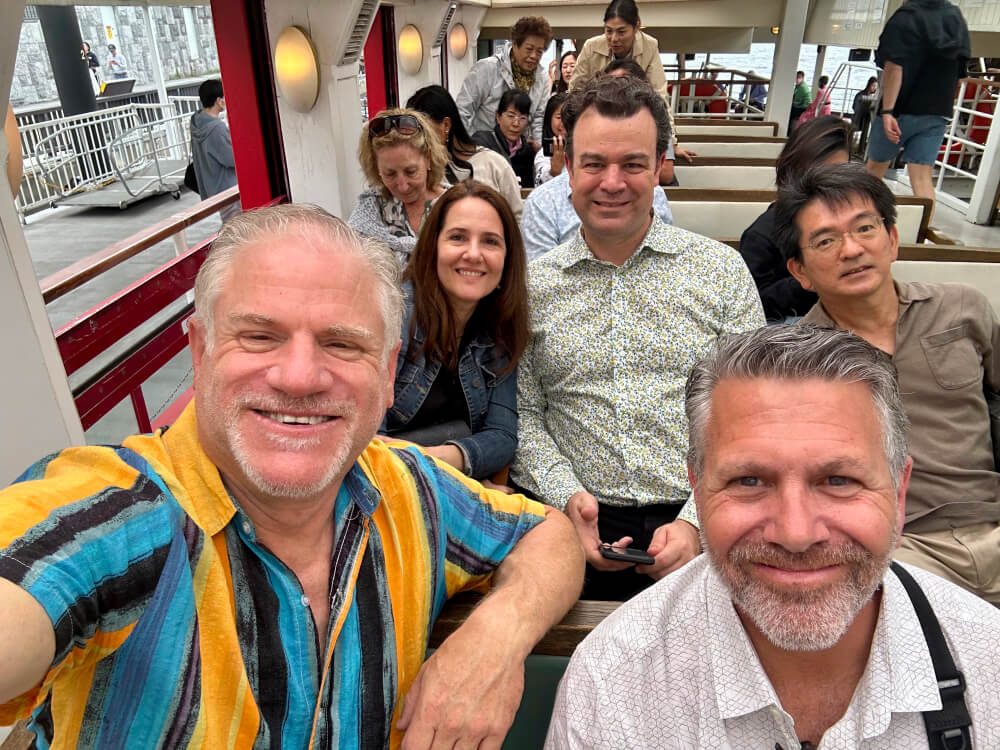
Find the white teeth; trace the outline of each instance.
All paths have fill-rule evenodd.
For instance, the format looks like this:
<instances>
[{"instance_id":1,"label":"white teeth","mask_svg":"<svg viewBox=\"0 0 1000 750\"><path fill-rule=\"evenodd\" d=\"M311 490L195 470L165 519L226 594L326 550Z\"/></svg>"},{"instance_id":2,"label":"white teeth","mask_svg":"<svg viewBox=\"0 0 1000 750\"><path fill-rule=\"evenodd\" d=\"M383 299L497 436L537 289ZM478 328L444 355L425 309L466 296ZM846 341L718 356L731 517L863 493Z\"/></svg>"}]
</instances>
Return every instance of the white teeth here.
<instances>
[{"instance_id":1,"label":"white teeth","mask_svg":"<svg viewBox=\"0 0 1000 750\"><path fill-rule=\"evenodd\" d=\"M485 272L458 270L458 273L461 275L471 277L477 277L484 276Z\"/></svg>"},{"instance_id":2,"label":"white teeth","mask_svg":"<svg viewBox=\"0 0 1000 750\"><path fill-rule=\"evenodd\" d=\"M292 424L315 425L331 420L333 417L323 416L299 416L269 412L262 413L270 419L285 424Z\"/></svg>"}]
</instances>

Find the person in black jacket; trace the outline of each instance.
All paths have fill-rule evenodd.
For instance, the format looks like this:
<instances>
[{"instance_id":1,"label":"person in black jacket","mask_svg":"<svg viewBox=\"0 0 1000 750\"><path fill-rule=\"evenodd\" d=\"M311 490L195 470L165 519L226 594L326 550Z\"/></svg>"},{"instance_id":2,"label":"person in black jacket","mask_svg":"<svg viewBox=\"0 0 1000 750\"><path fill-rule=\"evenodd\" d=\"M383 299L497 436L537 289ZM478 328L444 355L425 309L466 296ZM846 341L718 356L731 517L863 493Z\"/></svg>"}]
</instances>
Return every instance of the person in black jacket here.
<instances>
[{"instance_id":1,"label":"person in black jacket","mask_svg":"<svg viewBox=\"0 0 1000 750\"><path fill-rule=\"evenodd\" d=\"M495 117L496 125L492 131L482 130L473 134L473 141L504 156L511 164L522 188L531 188L534 184L533 169L535 150L525 137L524 132L528 124L532 103L528 95L517 89L511 89L504 92L499 101Z\"/></svg>"},{"instance_id":2,"label":"person in black jacket","mask_svg":"<svg viewBox=\"0 0 1000 750\"><path fill-rule=\"evenodd\" d=\"M804 315L818 299L815 293L803 289L799 283L789 272L782 254L775 240L774 211L774 203L742 234L739 250L757 285L768 322L788 322ZM850 122L834 115L826 115L808 121L792 132L776 163L776 182L779 189L793 177L817 163L836 164L849 162L852 131Z\"/></svg>"}]
</instances>

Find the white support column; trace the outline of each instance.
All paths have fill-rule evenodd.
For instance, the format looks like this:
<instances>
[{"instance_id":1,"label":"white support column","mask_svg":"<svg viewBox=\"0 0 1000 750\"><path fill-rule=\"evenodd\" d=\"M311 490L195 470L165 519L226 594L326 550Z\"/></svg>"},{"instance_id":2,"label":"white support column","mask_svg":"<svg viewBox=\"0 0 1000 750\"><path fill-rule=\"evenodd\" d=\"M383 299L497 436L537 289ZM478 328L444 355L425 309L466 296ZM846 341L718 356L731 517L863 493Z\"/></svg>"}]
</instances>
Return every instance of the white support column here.
<instances>
[{"instance_id":1,"label":"white support column","mask_svg":"<svg viewBox=\"0 0 1000 750\"><path fill-rule=\"evenodd\" d=\"M143 15L147 37L150 41L150 46L152 54L153 71L163 118L173 113L168 111L169 103L168 101L162 62L159 50L158 40L153 28L152 17L154 7L149 6L141 8Z\"/></svg>"},{"instance_id":2,"label":"white support column","mask_svg":"<svg viewBox=\"0 0 1000 750\"><path fill-rule=\"evenodd\" d=\"M33 462L45 455L73 444L83 444L85 439L47 316L38 283L13 202L4 180L0 198L0 321L0 349L8 354L0 391L0 411L4 416L0 437L0 487L8 484ZM24 6L23 0L8 0L0 5L0 106L6 112ZM7 152L6 139L0 139L0 163L5 163Z\"/></svg>"},{"instance_id":3,"label":"white support column","mask_svg":"<svg viewBox=\"0 0 1000 750\"><path fill-rule=\"evenodd\" d=\"M817 45L817 52L812 85L812 92L814 96L820 87L819 84L819 80L823 73L827 48L826 45Z\"/></svg>"},{"instance_id":4,"label":"white support column","mask_svg":"<svg viewBox=\"0 0 1000 750\"><path fill-rule=\"evenodd\" d=\"M787 126L791 108L800 50L803 40L807 16L808 4L797 0L786 0L780 27L780 33L776 39L771 78L765 110L765 120L779 122L779 134L787 136Z\"/></svg>"},{"instance_id":5,"label":"white support column","mask_svg":"<svg viewBox=\"0 0 1000 750\"><path fill-rule=\"evenodd\" d=\"M997 187L1000 182L1000 113L995 113L987 139L974 188L969 201L969 206L966 217L971 223L984 224L988 222L991 216L997 200Z\"/></svg>"}]
</instances>

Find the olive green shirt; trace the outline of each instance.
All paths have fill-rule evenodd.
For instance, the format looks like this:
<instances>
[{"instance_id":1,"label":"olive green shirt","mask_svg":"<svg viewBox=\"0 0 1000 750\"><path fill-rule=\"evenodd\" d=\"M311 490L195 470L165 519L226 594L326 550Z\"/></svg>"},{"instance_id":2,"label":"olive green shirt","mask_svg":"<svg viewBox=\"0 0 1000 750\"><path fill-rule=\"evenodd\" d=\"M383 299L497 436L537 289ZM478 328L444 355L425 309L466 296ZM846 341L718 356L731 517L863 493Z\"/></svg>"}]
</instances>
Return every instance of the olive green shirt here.
<instances>
[{"instance_id":1,"label":"olive green shirt","mask_svg":"<svg viewBox=\"0 0 1000 750\"><path fill-rule=\"evenodd\" d=\"M1000 387L1000 323L987 298L974 288L960 284L896 283L899 307L893 362L896 366L903 403L911 424L909 439L913 468L906 499L905 532L924 533L984 522L1000 521L1000 478L993 459L989 417L983 388L986 383L996 392ZM817 303L801 322L836 327L821 303Z\"/></svg>"}]
</instances>

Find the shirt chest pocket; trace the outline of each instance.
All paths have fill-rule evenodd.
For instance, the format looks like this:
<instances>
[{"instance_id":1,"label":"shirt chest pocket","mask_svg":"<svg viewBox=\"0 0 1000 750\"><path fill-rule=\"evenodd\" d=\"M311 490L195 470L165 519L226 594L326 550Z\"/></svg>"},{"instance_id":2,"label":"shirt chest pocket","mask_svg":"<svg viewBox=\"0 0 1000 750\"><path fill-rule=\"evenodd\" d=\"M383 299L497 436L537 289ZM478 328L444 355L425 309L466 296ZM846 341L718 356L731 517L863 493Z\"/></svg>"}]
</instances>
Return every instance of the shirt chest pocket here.
<instances>
[{"instance_id":1,"label":"shirt chest pocket","mask_svg":"<svg viewBox=\"0 0 1000 750\"><path fill-rule=\"evenodd\" d=\"M981 354L967 332L966 326L964 325L920 337L921 343L930 371L940 387L950 390L960 389L982 380Z\"/></svg>"}]
</instances>

